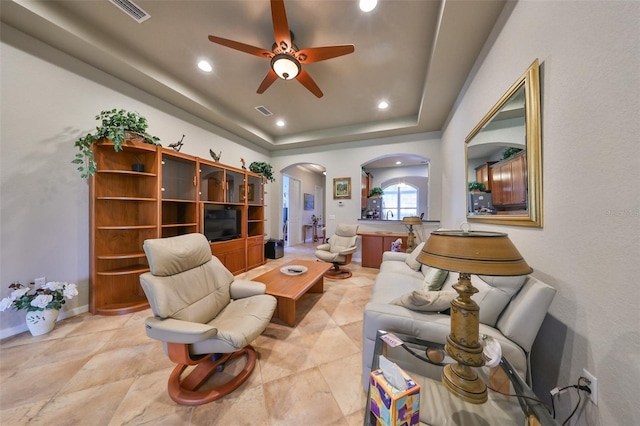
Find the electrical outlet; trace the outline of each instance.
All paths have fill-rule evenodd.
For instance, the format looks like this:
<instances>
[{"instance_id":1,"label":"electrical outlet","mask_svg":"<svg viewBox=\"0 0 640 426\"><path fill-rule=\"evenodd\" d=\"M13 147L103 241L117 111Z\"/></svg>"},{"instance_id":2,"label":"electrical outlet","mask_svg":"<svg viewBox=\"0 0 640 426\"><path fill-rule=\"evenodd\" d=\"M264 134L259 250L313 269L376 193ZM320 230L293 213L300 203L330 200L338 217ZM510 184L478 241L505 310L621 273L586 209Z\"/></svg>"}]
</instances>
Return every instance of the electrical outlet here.
<instances>
[{"instance_id":1,"label":"electrical outlet","mask_svg":"<svg viewBox=\"0 0 640 426\"><path fill-rule=\"evenodd\" d=\"M46 283L46 278L44 277L40 277L34 279L35 288L43 288Z\"/></svg>"},{"instance_id":2,"label":"electrical outlet","mask_svg":"<svg viewBox=\"0 0 640 426\"><path fill-rule=\"evenodd\" d=\"M596 405L597 405L598 392L597 391L597 378L585 369L583 369L583 376L591 382L587 384L591 390L591 392L589 396L592 402Z\"/></svg>"}]
</instances>

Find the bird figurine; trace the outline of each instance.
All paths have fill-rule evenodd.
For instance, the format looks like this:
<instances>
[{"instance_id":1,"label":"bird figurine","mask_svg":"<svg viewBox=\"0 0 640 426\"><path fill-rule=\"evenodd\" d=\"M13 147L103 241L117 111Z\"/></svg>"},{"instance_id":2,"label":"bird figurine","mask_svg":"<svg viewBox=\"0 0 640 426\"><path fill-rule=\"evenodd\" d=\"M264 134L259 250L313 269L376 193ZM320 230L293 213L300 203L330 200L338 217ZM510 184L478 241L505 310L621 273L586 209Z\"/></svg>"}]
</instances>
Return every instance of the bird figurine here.
<instances>
[{"instance_id":1,"label":"bird figurine","mask_svg":"<svg viewBox=\"0 0 640 426\"><path fill-rule=\"evenodd\" d=\"M211 148L209 151L211 156L215 162L219 162L221 155L222 151L221 153L221 150L219 154L216 154Z\"/></svg>"},{"instance_id":2,"label":"bird figurine","mask_svg":"<svg viewBox=\"0 0 640 426\"><path fill-rule=\"evenodd\" d=\"M183 144L183 140L185 136L183 133L181 140L175 143L167 145L170 147L174 149L175 151L179 152Z\"/></svg>"},{"instance_id":3,"label":"bird figurine","mask_svg":"<svg viewBox=\"0 0 640 426\"><path fill-rule=\"evenodd\" d=\"M246 166L245 159L241 157L240 159L242 166L241 166L243 170L246 170Z\"/></svg>"}]
</instances>

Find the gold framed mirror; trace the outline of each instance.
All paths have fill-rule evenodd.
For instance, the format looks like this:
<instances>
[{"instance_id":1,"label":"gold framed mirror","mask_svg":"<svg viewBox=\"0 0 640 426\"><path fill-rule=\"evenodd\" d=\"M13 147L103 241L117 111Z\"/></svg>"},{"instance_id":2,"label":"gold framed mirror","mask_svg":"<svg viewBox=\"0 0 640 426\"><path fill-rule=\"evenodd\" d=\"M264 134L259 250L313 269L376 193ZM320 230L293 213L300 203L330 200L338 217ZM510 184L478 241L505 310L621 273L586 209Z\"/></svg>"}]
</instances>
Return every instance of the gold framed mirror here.
<instances>
[{"instance_id":1,"label":"gold framed mirror","mask_svg":"<svg viewBox=\"0 0 640 426\"><path fill-rule=\"evenodd\" d=\"M467 192L467 219L472 222L479 222L519 226L543 227L542 208L542 171L539 62L537 58L533 63L484 117L465 139L465 156Z\"/></svg>"}]
</instances>

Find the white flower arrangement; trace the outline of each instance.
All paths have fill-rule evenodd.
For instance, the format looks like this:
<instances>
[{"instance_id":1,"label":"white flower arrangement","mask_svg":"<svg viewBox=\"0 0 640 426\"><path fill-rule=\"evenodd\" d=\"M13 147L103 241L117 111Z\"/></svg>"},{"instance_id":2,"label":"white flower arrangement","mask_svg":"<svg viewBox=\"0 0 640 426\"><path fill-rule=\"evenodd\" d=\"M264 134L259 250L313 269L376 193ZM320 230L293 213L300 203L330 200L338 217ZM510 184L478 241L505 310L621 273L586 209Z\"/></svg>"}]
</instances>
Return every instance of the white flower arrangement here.
<instances>
[{"instance_id":1,"label":"white flower arrangement","mask_svg":"<svg viewBox=\"0 0 640 426\"><path fill-rule=\"evenodd\" d=\"M47 282L42 288L35 289L31 286L24 286L18 282L13 283L8 287L13 290L9 296L0 300L0 311L4 311L11 307L17 310L25 309L28 311L43 311L46 309L61 309L62 305L66 303L65 298L69 300L78 295L78 292L76 284L65 282L55 282Z\"/></svg>"}]
</instances>

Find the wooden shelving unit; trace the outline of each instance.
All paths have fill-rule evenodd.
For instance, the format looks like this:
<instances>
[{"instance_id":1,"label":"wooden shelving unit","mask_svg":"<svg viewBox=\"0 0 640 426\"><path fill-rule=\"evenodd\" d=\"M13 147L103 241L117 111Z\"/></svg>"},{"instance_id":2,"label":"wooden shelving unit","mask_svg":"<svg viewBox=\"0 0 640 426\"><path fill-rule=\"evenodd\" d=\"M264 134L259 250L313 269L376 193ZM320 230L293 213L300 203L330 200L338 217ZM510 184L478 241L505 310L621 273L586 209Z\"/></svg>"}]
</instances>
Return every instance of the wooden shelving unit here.
<instances>
[{"instance_id":1,"label":"wooden shelving unit","mask_svg":"<svg viewBox=\"0 0 640 426\"><path fill-rule=\"evenodd\" d=\"M158 234L158 211L159 207L158 192L158 175L157 146L126 141L122 152L115 152L112 143L104 141L94 144L94 157L98 165L98 171L90 180L90 269L91 273L90 298L90 308L92 313L106 315L123 314L146 308L148 303L139 283L139 275L149 269L142 247L143 241L148 238L156 238ZM143 163L145 172L131 171L134 163Z\"/></svg>"},{"instance_id":2,"label":"wooden shelving unit","mask_svg":"<svg viewBox=\"0 0 640 426\"><path fill-rule=\"evenodd\" d=\"M264 181L257 174L149 144L126 141L122 152L115 152L109 140L94 144L94 157L98 166L98 172L90 178L90 309L93 314L110 315L124 314L148 308L148 303L139 283L139 275L150 270L142 246L145 239L170 237L195 232L203 232L203 210L206 203L216 208L237 210L241 216L242 229L239 237L231 240L211 243L211 250L233 274L237 274L264 264ZM132 171L132 164L144 164L144 172Z\"/></svg>"}]
</instances>

